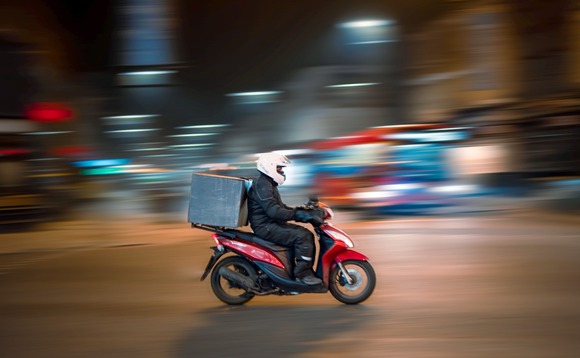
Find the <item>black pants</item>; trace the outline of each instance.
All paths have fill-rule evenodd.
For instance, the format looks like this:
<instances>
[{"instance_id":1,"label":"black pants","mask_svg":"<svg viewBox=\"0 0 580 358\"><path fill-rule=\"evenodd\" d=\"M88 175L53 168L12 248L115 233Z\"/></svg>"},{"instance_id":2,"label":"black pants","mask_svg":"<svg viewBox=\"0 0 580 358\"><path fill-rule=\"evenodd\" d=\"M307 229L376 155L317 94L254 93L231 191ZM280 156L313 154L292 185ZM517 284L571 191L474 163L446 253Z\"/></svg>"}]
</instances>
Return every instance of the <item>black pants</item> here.
<instances>
[{"instance_id":1,"label":"black pants","mask_svg":"<svg viewBox=\"0 0 580 358\"><path fill-rule=\"evenodd\" d=\"M302 277L309 272L313 264L314 244L314 236L311 231L301 226L287 223L272 223L262 227L253 228L254 233L264 239L275 243L282 246L293 247L297 264L294 273L296 277Z\"/></svg>"}]
</instances>

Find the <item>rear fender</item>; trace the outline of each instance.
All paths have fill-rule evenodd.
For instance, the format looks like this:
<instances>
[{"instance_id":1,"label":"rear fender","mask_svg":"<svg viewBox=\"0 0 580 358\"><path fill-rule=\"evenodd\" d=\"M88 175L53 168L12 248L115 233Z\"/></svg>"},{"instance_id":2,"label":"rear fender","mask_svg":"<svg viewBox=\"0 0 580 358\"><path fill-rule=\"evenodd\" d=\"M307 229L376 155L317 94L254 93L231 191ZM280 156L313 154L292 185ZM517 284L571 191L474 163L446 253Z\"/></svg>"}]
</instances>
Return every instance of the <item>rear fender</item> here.
<instances>
[{"instance_id":1,"label":"rear fender","mask_svg":"<svg viewBox=\"0 0 580 358\"><path fill-rule=\"evenodd\" d=\"M206 277L207 277L209 273L221 256L226 252L223 248L224 247L211 247L214 251L213 255L211 256L201 277L201 281L204 281Z\"/></svg>"}]
</instances>

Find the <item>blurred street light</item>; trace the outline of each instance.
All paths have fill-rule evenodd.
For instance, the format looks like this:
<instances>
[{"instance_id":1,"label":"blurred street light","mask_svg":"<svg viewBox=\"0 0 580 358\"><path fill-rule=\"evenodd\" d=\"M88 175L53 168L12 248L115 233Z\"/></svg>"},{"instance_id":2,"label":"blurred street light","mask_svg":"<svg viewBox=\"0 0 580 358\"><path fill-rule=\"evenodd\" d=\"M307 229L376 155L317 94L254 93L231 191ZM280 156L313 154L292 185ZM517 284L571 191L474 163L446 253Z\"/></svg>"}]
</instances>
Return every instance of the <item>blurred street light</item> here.
<instances>
[{"instance_id":1,"label":"blurred street light","mask_svg":"<svg viewBox=\"0 0 580 358\"><path fill-rule=\"evenodd\" d=\"M253 104L268 103L279 102L280 98L281 91L257 91L253 92L244 92L230 93L225 96L234 97L235 103L240 104Z\"/></svg>"},{"instance_id":2,"label":"blurred street light","mask_svg":"<svg viewBox=\"0 0 580 358\"><path fill-rule=\"evenodd\" d=\"M391 22L387 20L363 20L359 21L355 21L347 22L340 24L341 27L346 28L362 28L377 27L386 26L391 24Z\"/></svg>"},{"instance_id":3,"label":"blurred street light","mask_svg":"<svg viewBox=\"0 0 580 358\"><path fill-rule=\"evenodd\" d=\"M353 21L341 23L337 26L345 30L346 43L355 45L376 44L391 42L396 41L394 29L395 29L395 22L390 20L361 20L357 21Z\"/></svg>"},{"instance_id":4,"label":"blurred street light","mask_svg":"<svg viewBox=\"0 0 580 358\"><path fill-rule=\"evenodd\" d=\"M380 83L376 82L367 82L365 83L345 83L343 84L329 85L325 87L330 88L341 88L358 87L362 87L380 85Z\"/></svg>"}]
</instances>

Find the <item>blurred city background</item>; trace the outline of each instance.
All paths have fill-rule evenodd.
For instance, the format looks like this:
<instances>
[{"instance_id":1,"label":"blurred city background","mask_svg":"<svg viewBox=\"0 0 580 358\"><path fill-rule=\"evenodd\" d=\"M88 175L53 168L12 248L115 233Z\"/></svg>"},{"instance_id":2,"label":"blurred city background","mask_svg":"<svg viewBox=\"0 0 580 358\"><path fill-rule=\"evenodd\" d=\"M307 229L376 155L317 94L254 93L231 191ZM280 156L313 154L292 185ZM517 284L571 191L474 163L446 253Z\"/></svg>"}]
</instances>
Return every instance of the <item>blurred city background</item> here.
<instances>
[{"instance_id":1,"label":"blurred city background","mask_svg":"<svg viewBox=\"0 0 580 358\"><path fill-rule=\"evenodd\" d=\"M573 0L4 0L0 1L0 357L205 357L396 357L463 358L516 357L580 358L580 256L580 2ZM258 153L280 150L291 158L287 182L279 188L285 203L301 205L314 193L335 210L334 224L346 231L377 272L377 286L369 300L358 306L341 305L328 294L257 297L243 307L225 307L200 278L212 252L212 233L190 227L187 218L192 173L205 172L253 178Z\"/></svg>"},{"instance_id":2,"label":"blurred city background","mask_svg":"<svg viewBox=\"0 0 580 358\"><path fill-rule=\"evenodd\" d=\"M154 220L185 222L191 173L207 171L250 178L255 175L254 162L260 152L278 150L294 160L282 190L292 203L301 203L312 192L332 205L371 216L447 214L527 205L577 216L580 208L580 6L578 1L457 0L357 1L342 0L294 1L258 1L121 0L117 1L4 0L0 6L0 137L0 218L3 229L70 219L80 213L93 216L147 214Z\"/></svg>"}]
</instances>

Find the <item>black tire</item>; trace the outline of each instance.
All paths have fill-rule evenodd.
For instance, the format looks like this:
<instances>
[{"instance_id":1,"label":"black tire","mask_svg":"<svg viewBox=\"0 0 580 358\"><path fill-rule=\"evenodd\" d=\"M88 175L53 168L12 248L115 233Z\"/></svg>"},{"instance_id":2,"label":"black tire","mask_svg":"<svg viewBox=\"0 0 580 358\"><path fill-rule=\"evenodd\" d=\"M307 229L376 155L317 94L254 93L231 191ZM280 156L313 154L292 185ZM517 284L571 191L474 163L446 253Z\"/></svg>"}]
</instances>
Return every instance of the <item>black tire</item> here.
<instances>
[{"instance_id":1,"label":"black tire","mask_svg":"<svg viewBox=\"0 0 580 358\"><path fill-rule=\"evenodd\" d=\"M234 283L229 281L220 275L219 272L220 268L225 267L252 278L253 281L257 276L256 268L247 260L238 256L231 256L225 258L216 264L212 271L211 278L211 286L214 293L220 300L229 305L242 305L250 300L254 297L253 293L248 292Z\"/></svg>"},{"instance_id":2,"label":"black tire","mask_svg":"<svg viewBox=\"0 0 580 358\"><path fill-rule=\"evenodd\" d=\"M329 280L329 289L334 298L343 303L348 304L358 304L368 299L374 290L376 283L376 275L374 270L369 262L356 260L347 260L342 263L346 270L354 281L351 285L348 284L338 265L333 268Z\"/></svg>"}]
</instances>

